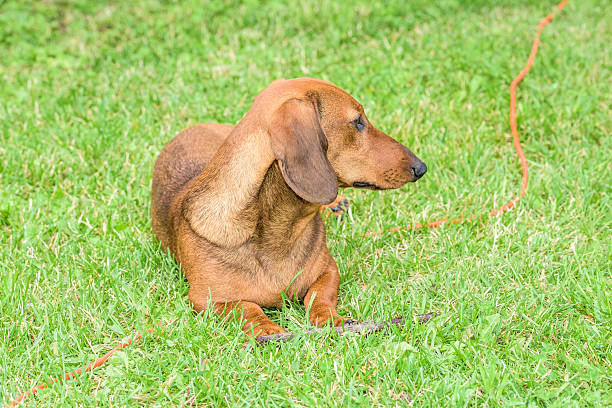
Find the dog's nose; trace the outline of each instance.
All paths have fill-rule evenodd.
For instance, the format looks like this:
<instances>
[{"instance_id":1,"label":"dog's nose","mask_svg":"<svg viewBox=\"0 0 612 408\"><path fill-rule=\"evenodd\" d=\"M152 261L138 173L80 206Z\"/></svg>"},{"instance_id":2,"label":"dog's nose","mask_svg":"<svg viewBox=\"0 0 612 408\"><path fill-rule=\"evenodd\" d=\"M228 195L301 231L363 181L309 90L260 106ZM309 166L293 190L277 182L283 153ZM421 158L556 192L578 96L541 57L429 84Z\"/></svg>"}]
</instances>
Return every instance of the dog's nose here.
<instances>
[{"instance_id":1,"label":"dog's nose","mask_svg":"<svg viewBox=\"0 0 612 408\"><path fill-rule=\"evenodd\" d=\"M427 167L424 162L420 162L414 166L412 166L412 170L415 177L417 179L421 178L427 171Z\"/></svg>"}]
</instances>

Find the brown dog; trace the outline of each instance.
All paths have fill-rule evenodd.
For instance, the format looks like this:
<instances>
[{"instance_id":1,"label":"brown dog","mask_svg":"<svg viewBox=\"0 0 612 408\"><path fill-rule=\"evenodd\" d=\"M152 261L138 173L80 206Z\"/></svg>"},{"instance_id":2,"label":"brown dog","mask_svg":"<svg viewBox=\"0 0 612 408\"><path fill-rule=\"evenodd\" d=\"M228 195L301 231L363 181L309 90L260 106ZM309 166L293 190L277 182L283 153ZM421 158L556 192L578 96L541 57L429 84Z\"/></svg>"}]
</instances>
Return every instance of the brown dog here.
<instances>
[{"instance_id":1,"label":"brown dog","mask_svg":"<svg viewBox=\"0 0 612 408\"><path fill-rule=\"evenodd\" d=\"M327 247L325 231L318 208L335 200L339 187L355 187L379 190L398 188L421 177L426 171L426 166L408 149L370 124L361 105L348 94L329 82L307 78L275 81L255 98L252 107L236 126L217 124L200 124L184 130L163 148L154 166L152 189L152 227L164 250L169 249L179 263L190 284L189 299L197 313L211 306L217 314L225 315L237 307L245 323L243 329L252 335L266 335L286 331L267 318L261 307L281 307L283 291L292 299L302 299L309 312L309 321L316 325L331 321L337 326L350 319L339 316L336 311L339 282L338 268Z\"/></svg>"}]
</instances>

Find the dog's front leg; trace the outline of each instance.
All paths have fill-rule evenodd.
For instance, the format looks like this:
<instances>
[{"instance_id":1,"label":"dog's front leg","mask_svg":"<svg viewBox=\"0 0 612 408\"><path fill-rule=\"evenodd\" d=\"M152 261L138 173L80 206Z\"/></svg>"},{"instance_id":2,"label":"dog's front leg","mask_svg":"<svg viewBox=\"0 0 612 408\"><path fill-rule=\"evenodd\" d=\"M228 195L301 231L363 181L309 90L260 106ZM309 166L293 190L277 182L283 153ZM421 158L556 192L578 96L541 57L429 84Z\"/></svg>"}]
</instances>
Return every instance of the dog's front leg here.
<instances>
[{"instance_id":1,"label":"dog's front leg","mask_svg":"<svg viewBox=\"0 0 612 408\"><path fill-rule=\"evenodd\" d=\"M235 308L244 324L242 328L247 335L255 337L281 333L285 333L287 331L273 322L267 317L261 307L253 302L239 301L234 302L220 303L215 303L214 310L219 316L228 316Z\"/></svg>"},{"instance_id":2,"label":"dog's front leg","mask_svg":"<svg viewBox=\"0 0 612 408\"><path fill-rule=\"evenodd\" d=\"M316 281L312 284L304 298L304 304L308 311L310 324L319 325L325 324L331 321L336 326L341 326L345 323L353 320L339 315L336 310L338 295L340 278L337 266L331 255L328 255L328 261L326 271L322 273Z\"/></svg>"},{"instance_id":3,"label":"dog's front leg","mask_svg":"<svg viewBox=\"0 0 612 408\"><path fill-rule=\"evenodd\" d=\"M230 316L235 309L244 323L242 329L249 336L264 336L286 332L287 331L273 322L267 317L261 307L255 303L246 301L233 301L229 302L217 302L213 303L213 311L218 315L222 317ZM208 307L209 303L205 301L199 301L202 297L196 295L194 290L190 289L189 295L192 305L198 314Z\"/></svg>"}]
</instances>

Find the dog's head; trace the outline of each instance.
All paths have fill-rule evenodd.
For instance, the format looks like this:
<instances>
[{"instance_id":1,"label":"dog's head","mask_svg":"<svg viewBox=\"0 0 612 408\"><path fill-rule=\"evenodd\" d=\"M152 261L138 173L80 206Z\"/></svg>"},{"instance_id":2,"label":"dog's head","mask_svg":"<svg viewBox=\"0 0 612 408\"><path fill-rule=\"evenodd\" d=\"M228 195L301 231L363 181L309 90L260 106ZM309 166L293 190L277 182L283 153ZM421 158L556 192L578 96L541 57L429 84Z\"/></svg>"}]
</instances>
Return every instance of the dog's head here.
<instances>
[{"instance_id":1,"label":"dog's head","mask_svg":"<svg viewBox=\"0 0 612 408\"><path fill-rule=\"evenodd\" d=\"M272 149L287 183L297 195L310 202L320 204L328 204L336 198L338 187L355 187L379 190L398 188L409 182L415 182L427 172L427 166L407 148L372 125L367 118L362 106L346 92L328 82L307 78L277 80L256 97L255 104L261 99L269 108L268 125Z\"/></svg>"}]
</instances>

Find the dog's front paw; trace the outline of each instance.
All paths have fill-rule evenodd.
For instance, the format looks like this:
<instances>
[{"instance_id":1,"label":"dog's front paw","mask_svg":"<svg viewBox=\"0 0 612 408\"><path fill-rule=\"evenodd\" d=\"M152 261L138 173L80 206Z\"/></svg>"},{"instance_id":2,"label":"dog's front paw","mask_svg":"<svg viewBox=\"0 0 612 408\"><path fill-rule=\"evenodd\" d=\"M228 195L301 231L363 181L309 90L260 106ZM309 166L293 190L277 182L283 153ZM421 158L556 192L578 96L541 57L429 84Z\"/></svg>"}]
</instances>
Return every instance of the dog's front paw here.
<instances>
[{"instance_id":1,"label":"dog's front paw","mask_svg":"<svg viewBox=\"0 0 612 408\"><path fill-rule=\"evenodd\" d=\"M334 326L339 326L343 327L344 325L356 323L356 321L351 318L347 317L339 316L335 316L333 323Z\"/></svg>"},{"instance_id":2,"label":"dog's front paw","mask_svg":"<svg viewBox=\"0 0 612 408\"><path fill-rule=\"evenodd\" d=\"M286 333L286 330L279 326L271 322L267 323L264 323L256 325L250 329L248 334L254 337L262 337L271 335L275 334L279 334Z\"/></svg>"},{"instance_id":3,"label":"dog's front paw","mask_svg":"<svg viewBox=\"0 0 612 408\"><path fill-rule=\"evenodd\" d=\"M310 319L311 324L318 326L323 326L327 325L336 326L343 326L346 324L351 324L355 322L353 319L335 314L331 317L328 312L323 314L315 315L311 314Z\"/></svg>"}]
</instances>

